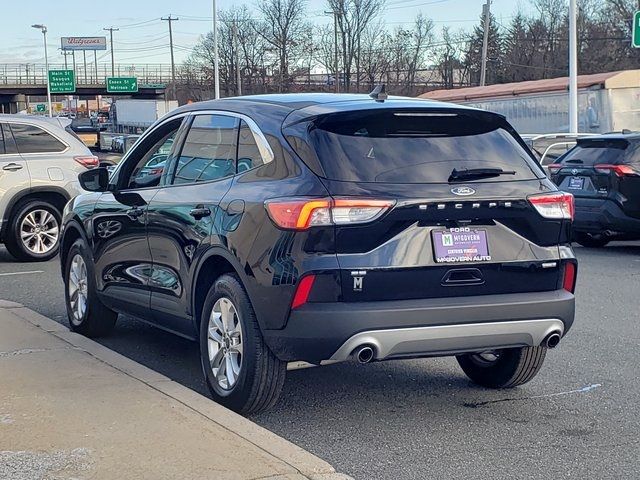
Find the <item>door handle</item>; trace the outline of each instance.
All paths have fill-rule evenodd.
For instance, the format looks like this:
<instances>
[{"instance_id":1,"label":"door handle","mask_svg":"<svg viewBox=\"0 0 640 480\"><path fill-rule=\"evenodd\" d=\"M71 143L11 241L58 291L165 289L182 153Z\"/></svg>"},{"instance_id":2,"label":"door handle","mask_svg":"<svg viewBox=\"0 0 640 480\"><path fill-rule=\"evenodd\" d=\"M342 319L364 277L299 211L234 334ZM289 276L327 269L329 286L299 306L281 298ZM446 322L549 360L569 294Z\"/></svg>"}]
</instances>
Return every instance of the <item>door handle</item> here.
<instances>
[{"instance_id":1,"label":"door handle","mask_svg":"<svg viewBox=\"0 0 640 480\"><path fill-rule=\"evenodd\" d=\"M211 215L211 211L208 207L199 206L198 207L191 209L189 213L193 217L197 220L199 220L202 218L207 217Z\"/></svg>"},{"instance_id":2,"label":"door handle","mask_svg":"<svg viewBox=\"0 0 640 480\"><path fill-rule=\"evenodd\" d=\"M9 163L3 167L3 170L8 171L15 171L20 170L24 167L23 166L15 163Z\"/></svg>"},{"instance_id":3,"label":"door handle","mask_svg":"<svg viewBox=\"0 0 640 480\"><path fill-rule=\"evenodd\" d=\"M131 209L126 212L127 216L133 220L137 220L138 218L144 214L144 210L136 207Z\"/></svg>"}]
</instances>

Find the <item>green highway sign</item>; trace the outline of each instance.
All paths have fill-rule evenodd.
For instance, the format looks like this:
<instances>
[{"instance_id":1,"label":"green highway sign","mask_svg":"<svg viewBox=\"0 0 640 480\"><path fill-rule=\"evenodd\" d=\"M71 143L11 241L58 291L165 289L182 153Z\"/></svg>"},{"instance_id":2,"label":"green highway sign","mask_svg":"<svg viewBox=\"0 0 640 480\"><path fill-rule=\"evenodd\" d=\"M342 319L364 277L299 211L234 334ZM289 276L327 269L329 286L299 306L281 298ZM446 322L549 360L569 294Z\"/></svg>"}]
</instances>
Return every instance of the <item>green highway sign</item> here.
<instances>
[{"instance_id":1,"label":"green highway sign","mask_svg":"<svg viewBox=\"0 0 640 480\"><path fill-rule=\"evenodd\" d=\"M46 110L46 105L44 104L37 104L36 107L36 112L45 112Z\"/></svg>"},{"instance_id":2,"label":"green highway sign","mask_svg":"<svg viewBox=\"0 0 640 480\"><path fill-rule=\"evenodd\" d=\"M73 93L76 91L74 70L49 70L48 75L49 87L51 93Z\"/></svg>"},{"instance_id":3,"label":"green highway sign","mask_svg":"<svg viewBox=\"0 0 640 480\"><path fill-rule=\"evenodd\" d=\"M106 81L108 93L134 93L138 92L138 82L136 77L107 77Z\"/></svg>"},{"instance_id":4,"label":"green highway sign","mask_svg":"<svg viewBox=\"0 0 640 480\"><path fill-rule=\"evenodd\" d=\"M635 12L633 21L632 36L632 46L635 48L640 48L640 10Z\"/></svg>"}]
</instances>

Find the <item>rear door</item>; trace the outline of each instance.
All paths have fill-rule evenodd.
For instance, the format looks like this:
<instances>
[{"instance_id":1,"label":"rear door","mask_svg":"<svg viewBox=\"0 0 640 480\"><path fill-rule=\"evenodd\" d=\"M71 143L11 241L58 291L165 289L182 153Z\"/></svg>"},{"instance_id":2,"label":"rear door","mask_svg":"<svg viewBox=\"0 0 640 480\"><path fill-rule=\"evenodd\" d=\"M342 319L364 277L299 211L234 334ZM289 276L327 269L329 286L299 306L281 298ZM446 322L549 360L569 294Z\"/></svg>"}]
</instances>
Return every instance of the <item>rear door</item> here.
<instances>
[{"instance_id":1,"label":"rear door","mask_svg":"<svg viewBox=\"0 0 640 480\"><path fill-rule=\"evenodd\" d=\"M354 197L393 201L394 205L387 213L369 223L353 224L346 218L336 225L336 246L341 272L343 299L347 301L393 300L556 290L559 280L558 243L568 240L567 221L544 218L529 201L528 197L555 190L538 165L501 117L480 112L458 111L389 111L338 113L315 119L310 125L299 124L284 132L303 158L322 178L334 199ZM471 172L486 168L503 170L502 175L496 173L473 176ZM360 212L352 210L347 214L357 218ZM303 137L309 148L301 148Z\"/></svg>"},{"instance_id":2,"label":"rear door","mask_svg":"<svg viewBox=\"0 0 640 480\"><path fill-rule=\"evenodd\" d=\"M195 277L194 269L199 259L221 227L219 204L229 189L236 171L236 159L239 119L228 114L194 114L183 141L167 171L166 183L158 192L148 206L148 235L153 264L150 281L152 310L157 323L173 331L189 336L194 336L190 305L191 279Z\"/></svg>"},{"instance_id":3,"label":"rear door","mask_svg":"<svg viewBox=\"0 0 640 480\"><path fill-rule=\"evenodd\" d=\"M8 221L10 201L18 194L29 190L31 183L27 162L19 155L8 124L0 122L0 210L4 215L4 221Z\"/></svg>"},{"instance_id":4,"label":"rear door","mask_svg":"<svg viewBox=\"0 0 640 480\"><path fill-rule=\"evenodd\" d=\"M612 201L619 205L627 215L640 219L640 142L630 138L618 137L600 137L579 140L576 147L559 159L558 163L550 166L551 179L556 183L561 190L571 193L578 199L586 199L594 202Z\"/></svg>"}]
</instances>

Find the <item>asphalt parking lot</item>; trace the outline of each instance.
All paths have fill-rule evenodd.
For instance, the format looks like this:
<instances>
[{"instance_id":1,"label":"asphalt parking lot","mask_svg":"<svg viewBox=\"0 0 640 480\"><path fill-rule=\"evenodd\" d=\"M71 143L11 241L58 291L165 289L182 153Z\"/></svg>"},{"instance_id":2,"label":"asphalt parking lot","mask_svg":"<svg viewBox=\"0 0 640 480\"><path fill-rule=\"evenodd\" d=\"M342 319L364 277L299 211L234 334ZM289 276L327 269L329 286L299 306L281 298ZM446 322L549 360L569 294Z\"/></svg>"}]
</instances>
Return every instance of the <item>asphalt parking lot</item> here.
<instances>
[{"instance_id":1,"label":"asphalt parking lot","mask_svg":"<svg viewBox=\"0 0 640 480\"><path fill-rule=\"evenodd\" d=\"M640 243L616 243L599 250L575 248L580 261L576 323L568 336L548 356L542 372L529 384L514 390L488 391L471 385L453 359L410 360L363 365L350 363L290 372L279 404L269 412L252 417L254 421L330 462L337 470L361 479L485 478L640 478L640 373ZM113 336L99 340L103 345L162 373L199 392L205 393L195 344L123 316ZM19 302L66 325L63 291L57 258L47 263L17 264L0 246L0 298Z\"/></svg>"}]
</instances>

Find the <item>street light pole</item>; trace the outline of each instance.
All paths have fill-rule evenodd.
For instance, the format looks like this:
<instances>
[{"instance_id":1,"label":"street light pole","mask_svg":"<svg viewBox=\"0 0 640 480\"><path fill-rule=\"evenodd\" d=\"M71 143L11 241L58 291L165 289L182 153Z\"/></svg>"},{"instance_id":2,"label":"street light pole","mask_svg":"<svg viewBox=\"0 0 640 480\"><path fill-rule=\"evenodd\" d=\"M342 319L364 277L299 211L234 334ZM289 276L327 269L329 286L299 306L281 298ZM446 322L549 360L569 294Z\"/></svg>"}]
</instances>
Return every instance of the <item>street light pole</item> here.
<instances>
[{"instance_id":1,"label":"street light pole","mask_svg":"<svg viewBox=\"0 0 640 480\"><path fill-rule=\"evenodd\" d=\"M214 98L219 100L220 96L219 67L218 48L218 42L217 19L217 13L216 0L213 0L213 23L214 63Z\"/></svg>"},{"instance_id":2,"label":"street light pole","mask_svg":"<svg viewBox=\"0 0 640 480\"><path fill-rule=\"evenodd\" d=\"M46 37L47 31L47 27L42 24L35 24L31 26L42 31L43 37L44 47L46 80L47 90L48 112L48 116L52 118L52 109L51 92L49 80L49 70L48 61L47 42Z\"/></svg>"},{"instance_id":3,"label":"street light pole","mask_svg":"<svg viewBox=\"0 0 640 480\"><path fill-rule=\"evenodd\" d=\"M578 134L578 101L577 78L578 73L577 60L577 9L576 0L570 0L569 7L569 133Z\"/></svg>"}]
</instances>

